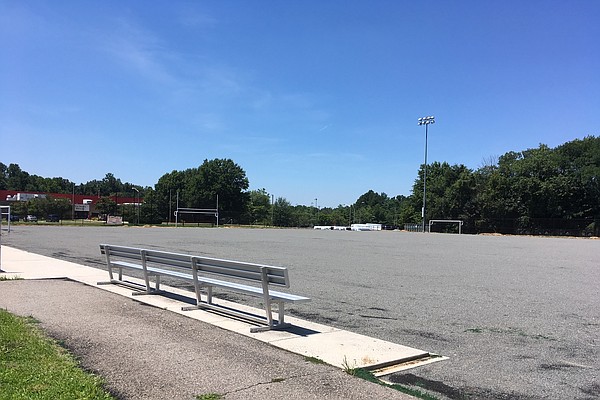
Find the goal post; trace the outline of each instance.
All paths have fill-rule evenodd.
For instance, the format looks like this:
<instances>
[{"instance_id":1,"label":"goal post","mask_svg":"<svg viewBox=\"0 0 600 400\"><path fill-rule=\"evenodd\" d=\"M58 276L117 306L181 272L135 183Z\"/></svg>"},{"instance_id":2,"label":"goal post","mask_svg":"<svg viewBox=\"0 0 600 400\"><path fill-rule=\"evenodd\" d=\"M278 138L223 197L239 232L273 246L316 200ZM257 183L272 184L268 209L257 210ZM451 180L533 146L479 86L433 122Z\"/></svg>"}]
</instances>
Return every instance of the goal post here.
<instances>
[{"instance_id":1,"label":"goal post","mask_svg":"<svg viewBox=\"0 0 600 400\"><path fill-rule=\"evenodd\" d=\"M4 229L2 226L3 217L6 215L7 219L7 230L10 234L11 214L11 207L9 206L0 206L0 272L4 272L2 269L2 230Z\"/></svg>"},{"instance_id":2,"label":"goal post","mask_svg":"<svg viewBox=\"0 0 600 400\"><path fill-rule=\"evenodd\" d=\"M463 221L461 220L429 220L429 227L428 229L430 234L431 232L431 228L434 223L457 223L458 225L458 233L460 234L462 233L462 229Z\"/></svg>"},{"instance_id":3,"label":"goal post","mask_svg":"<svg viewBox=\"0 0 600 400\"><path fill-rule=\"evenodd\" d=\"M11 230L11 206L0 206L0 228L2 225L2 220L6 215L7 223L7 231L10 232Z\"/></svg>"},{"instance_id":4,"label":"goal post","mask_svg":"<svg viewBox=\"0 0 600 400\"><path fill-rule=\"evenodd\" d=\"M179 189L177 192L177 207L175 212L174 210L175 222L175 227L178 227L178 220L179 214L190 214L211 215L216 218L216 226L219 227L219 194L216 195L216 208L212 209L213 208L195 208L179 207Z\"/></svg>"},{"instance_id":5,"label":"goal post","mask_svg":"<svg viewBox=\"0 0 600 400\"><path fill-rule=\"evenodd\" d=\"M218 209L208 209L188 208L179 208L174 212L175 220L175 226L178 227L178 219L180 214L190 214L211 215L216 218L216 225L218 228L219 222L219 213Z\"/></svg>"}]
</instances>

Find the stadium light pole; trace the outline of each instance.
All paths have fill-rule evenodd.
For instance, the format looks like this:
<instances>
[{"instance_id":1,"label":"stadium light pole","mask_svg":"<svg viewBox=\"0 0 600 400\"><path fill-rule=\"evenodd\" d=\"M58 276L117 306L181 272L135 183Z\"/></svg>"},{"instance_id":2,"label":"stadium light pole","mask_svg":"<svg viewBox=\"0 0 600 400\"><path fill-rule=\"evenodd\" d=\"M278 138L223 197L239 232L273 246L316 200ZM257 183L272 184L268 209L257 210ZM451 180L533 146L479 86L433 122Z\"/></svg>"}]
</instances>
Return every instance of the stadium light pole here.
<instances>
[{"instance_id":1,"label":"stadium light pole","mask_svg":"<svg viewBox=\"0 0 600 400\"><path fill-rule=\"evenodd\" d=\"M140 214L139 209L139 205L140 193L138 189L134 187L133 186L133 190L137 192L137 223L139 226L139 218Z\"/></svg>"},{"instance_id":2,"label":"stadium light pole","mask_svg":"<svg viewBox=\"0 0 600 400\"><path fill-rule=\"evenodd\" d=\"M428 116L424 117L418 119L418 126L425 125L426 130L425 139L425 153L424 162L423 185L423 194L422 217L422 228L424 234L426 232L425 228L426 220L425 214L426 210L426 188L427 166L427 154L428 132L428 125L435 123L435 116Z\"/></svg>"}]
</instances>

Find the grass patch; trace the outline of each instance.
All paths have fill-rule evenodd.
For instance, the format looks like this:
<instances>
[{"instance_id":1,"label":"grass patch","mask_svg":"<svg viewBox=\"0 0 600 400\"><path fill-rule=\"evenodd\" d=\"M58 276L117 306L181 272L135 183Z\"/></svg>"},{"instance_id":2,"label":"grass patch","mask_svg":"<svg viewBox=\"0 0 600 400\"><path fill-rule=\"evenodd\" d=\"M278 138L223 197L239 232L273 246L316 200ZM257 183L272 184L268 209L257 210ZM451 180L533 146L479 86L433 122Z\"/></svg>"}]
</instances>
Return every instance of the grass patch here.
<instances>
[{"instance_id":1,"label":"grass patch","mask_svg":"<svg viewBox=\"0 0 600 400\"><path fill-rule=\"evenodd\" d=\"M315 364L324 364L326 363L322 360L318 358L310 356L307 356L303 359L305 359L305 361Z\"/></svg>"},{"instance_id":2,"label":"grass patch","mask_svg":"<svg viewBox=\"0 0 600 400\"><path fill-rule=\"evenodd\" d=\"M208 393L210 394L205 394L196 396L196 399L199 400L219 400L223 398L223 396L219 394L213 393Z\"/></svg>"},{"instance_id":3,"label":"grass patch","mask_svg":"<svg viewBox=\"0 0 600 400\"><path fill-rule=\"evenodd\" d=\"M17 275L11 276L3 275L1 276L0 277L0 281L20 280L22 280L22 278Z\"/></svg>"},{"instance_id":4,"label":"grass patch","mask_svg":"<svg viewBox=\"0 0 600 400\"><path fill-rule=\"evenodd\" d=\"M434 396L417 389L413 389L402 385L396 384L389 384L378 379L372 372L365 369L359 368L350 368L346 358L344 358L343 367L345 372L351 375L365 380L374 383L384 386L415 397L420 399L427 400L440 400Z\"/></svg>"},{"instance_id":5,"label":"grass patch","mask_svg":"<svg viewBox=\"0 0 600 400\"><path fill-rule=\"evenodd\" d=\"M41 400L74 399L114 400L114 397L103 389L103 381L100 377L86 372L79 368L77 361L54 341L44 336L40 329L35 326L37 322L34 318L22 318L0 309L0 399L37 399Z\"/></svg>"}]
</instances>

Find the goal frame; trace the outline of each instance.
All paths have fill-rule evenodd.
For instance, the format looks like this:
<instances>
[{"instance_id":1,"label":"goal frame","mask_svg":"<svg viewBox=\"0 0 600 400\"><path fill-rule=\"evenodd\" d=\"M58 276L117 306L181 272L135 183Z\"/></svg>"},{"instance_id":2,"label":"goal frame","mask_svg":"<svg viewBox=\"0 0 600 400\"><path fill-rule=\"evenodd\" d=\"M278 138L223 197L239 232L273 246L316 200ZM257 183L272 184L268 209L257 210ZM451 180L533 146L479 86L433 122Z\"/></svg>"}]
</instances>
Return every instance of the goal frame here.
<instances>
[{"instance_id":1,"label":"goal frame","mask_svg":"<svg viewBox=\"0 0 600 400\"><path fill-rule=\"evenodd\" d=\"M0 228L2 225L2 220L3 216L7 215L7 231L10 232L11 230L11 206L0 206Z\"/></svg>"},{"instance_id":2,"label":"goal frame","mask_svg":"<svg viewBox=\"0 0 600 400\"><path fill-rule=\"evenodd\" d=\"M431 233L431 228L434 223L457 223L458 225L458 234L461 234L462 232L463 221L461 220L447 220L437 219L435 220L429 220L429 223L428 232Z\"/></svg>"},{"instance_id":3,"label":"goal frame","mask_svg":"<svg viewBox=\"0 0 600 400\"><path fill-rule=\"evenodd\" d=\"M178 227L178 218L179 214L194 214L209 215L213 215L216 219L216 226L219 227L219 213L218 209L209 209L189 208L178 208L174 211L175 221L175 227Z\"/></svg>"}]
</instances>

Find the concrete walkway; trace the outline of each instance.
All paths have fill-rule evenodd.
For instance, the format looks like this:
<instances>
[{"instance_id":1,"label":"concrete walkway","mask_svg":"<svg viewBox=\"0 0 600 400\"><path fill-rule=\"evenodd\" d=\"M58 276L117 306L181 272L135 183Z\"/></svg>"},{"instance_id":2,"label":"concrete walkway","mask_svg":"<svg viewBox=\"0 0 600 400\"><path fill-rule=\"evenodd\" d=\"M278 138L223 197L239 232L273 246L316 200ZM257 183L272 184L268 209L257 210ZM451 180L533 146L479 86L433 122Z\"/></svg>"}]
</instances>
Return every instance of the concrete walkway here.
<instances>
[{"instance_id":1,"label":"concrete walkway","mask_svg":"<svg viewBox=\"0 0 600 400\"><path fill-rule=\"evenodd\" d=\"M286 331L250 333L250 324L203 310L181 312L181 307L193 300L193 293L165 286L174 296L132 296L131 289L113 285L96 285L108 279L108 272L3 246L2 251L2 276L25 279L0 282L0 307L20 315L31 315L40 320L44 329L61 340L81 358L83 365L107 378L107 387L120 397L130 399L190 399L197 395L212 393L226 394L225 399L248 398L329 398L338 399L389 398L411 398L396 391L349 376L340 369L347 366L375 369L382 366L390 366L383 373L435 361L427 352L286 316L294 327ZM219 300L220 304L256 314L259 310ZM310 359L318 359L329 365L314 364Z\"/></svg>"}]
</instances>

